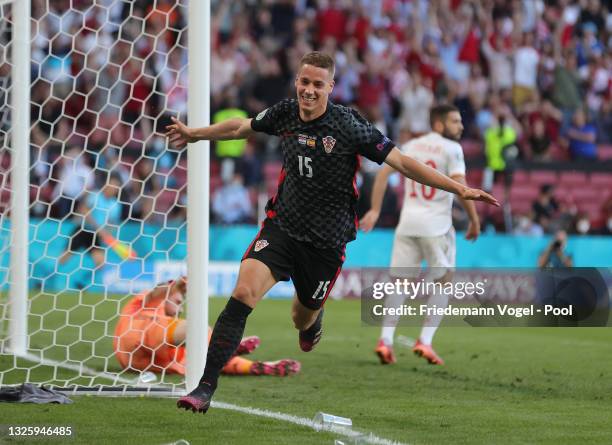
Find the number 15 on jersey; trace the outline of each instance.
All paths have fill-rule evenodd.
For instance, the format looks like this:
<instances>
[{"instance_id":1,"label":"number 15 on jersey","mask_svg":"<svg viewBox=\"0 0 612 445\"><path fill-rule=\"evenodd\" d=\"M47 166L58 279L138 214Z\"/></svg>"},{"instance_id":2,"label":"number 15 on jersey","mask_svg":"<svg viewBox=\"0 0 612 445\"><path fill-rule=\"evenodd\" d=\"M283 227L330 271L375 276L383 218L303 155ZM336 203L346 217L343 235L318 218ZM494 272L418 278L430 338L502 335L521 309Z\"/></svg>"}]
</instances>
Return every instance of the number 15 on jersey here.
<instances>
[{"instance_id":1,"label":"number 15 on jersey","mask_svg":"<svg viewBox=\"0 0 612 445\"><path fill-rule=\"evenodd\" d=\"M308 178L312 178L313 176L313 172L311 164L312 160L311 158L306 156L298 155L299 165L299 172L301 176L304 176Z\"/></svg>"}]
</instances>

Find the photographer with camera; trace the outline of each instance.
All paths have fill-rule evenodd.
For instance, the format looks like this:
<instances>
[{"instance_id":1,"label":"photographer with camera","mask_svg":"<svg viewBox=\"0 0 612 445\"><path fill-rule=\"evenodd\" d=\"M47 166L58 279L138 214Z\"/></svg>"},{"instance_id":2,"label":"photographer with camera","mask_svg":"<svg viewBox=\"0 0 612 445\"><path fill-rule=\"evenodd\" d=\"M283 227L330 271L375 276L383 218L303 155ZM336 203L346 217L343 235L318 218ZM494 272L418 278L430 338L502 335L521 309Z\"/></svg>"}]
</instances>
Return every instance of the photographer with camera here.
<instances>
[{"instance_id":1,"label":"photographer with camera","mask_svg":"<svg viewBox=\"0 0 612 445\"><path fill-rule=\"evenodd\" d=\"M572 267L573 265L573 261L570 255L565 252L565 249L567 241L567 235L564 230L557 231L553 240L538 258L538 268L545 268Z\"/></svg>"}]
</instances>

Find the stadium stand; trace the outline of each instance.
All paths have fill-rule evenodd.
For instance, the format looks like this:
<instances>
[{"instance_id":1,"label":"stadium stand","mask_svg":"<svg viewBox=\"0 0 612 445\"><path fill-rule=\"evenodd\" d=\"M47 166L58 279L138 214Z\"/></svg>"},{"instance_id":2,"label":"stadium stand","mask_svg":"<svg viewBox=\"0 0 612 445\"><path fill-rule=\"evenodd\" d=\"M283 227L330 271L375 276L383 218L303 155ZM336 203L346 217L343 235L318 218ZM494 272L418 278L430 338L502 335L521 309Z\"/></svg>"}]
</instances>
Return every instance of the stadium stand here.
<instances>
[{"instance_id":1,"label":"stadium stand","mask_svg":"<svg viewBox=\"0 0 612 445\"><path fill-rule=\"evenodd\" d=\"M446 0L427 2L403 0L256 0L248 2L213 1L212 113L231 108L253 115L290 92L297 60L307 50L318 49L334 54L338 64L333 101L354 106L388 133L397 136L409 110L414 120L420 117L405 106L415 103L416 90L430 97L433 103L452 102L461 109L466 128L462 143L468 164L468 184L480 187L485 166L483 133L505 115L507 125L516 126L520 155L509 197L514 214L528 212L541 184L556 184L558 200L571 202L589 215L593 232L604 224L603 208L612 191L612 58L609 2L469 0ZM184 45L172 45L180 36L168 29L158 37L173 50L165 64L152 37L129 40L135 26L145 26L153 37L164 21L179 28L185 19L173 0L159 0L153 5L146 0L116 1L110 8L92 6L88 0L32 1L32 17L40 22L34 40L33 59L32 116L43 119L32 130L32 149L39 164L32 167L31 198L36 201L31 210L41 217L49 210L57 178L42 181L36 170L55 169L63 146L77 145L88 151L87 162L94 166L106 146L121 148L121 160L135 189L142 185L153 201L155 213L171 211L181 202L186 180L185 161L174 151L162 163L163 141L145 145L145 135L163 131L170 109L186 112L186 51ZM262 164L261 182L247 185L255 207L261 200L259 195L275 193L280 163L274 140L263 138L252 141ZM573 131L585 131L585 125L596 129L596 160L571 160L570 139ZM91 71L86 70L87 60L104 61L103 47L113 49L108 56L113 63L104 68L96 88L89 92ZM132 164L144 154L158 160L151 167L172 177L172 184L155 182L155 172ZM211 165L211 194L222 185L220 158ZM0 211L7 209L11 183L2 175L0 187ZM510 230L499 212L491 219L497 231ZM6 172L10 163L8 150L1 151L0 170ZM586 111L586 124L580 125L573 120L577 109ZM498 183L493 189L502 198L505 190ZM118 26L131 13L130 26ZM537 133L538 121L544 123L545 133ZM152 129L151 117L163 116ZM392 188L397 194L401 204L402 187ZM233 157L234 169L240 166L240 157ZM121 81L108 91L113 77Z\"/></svg>"}]
</instances>

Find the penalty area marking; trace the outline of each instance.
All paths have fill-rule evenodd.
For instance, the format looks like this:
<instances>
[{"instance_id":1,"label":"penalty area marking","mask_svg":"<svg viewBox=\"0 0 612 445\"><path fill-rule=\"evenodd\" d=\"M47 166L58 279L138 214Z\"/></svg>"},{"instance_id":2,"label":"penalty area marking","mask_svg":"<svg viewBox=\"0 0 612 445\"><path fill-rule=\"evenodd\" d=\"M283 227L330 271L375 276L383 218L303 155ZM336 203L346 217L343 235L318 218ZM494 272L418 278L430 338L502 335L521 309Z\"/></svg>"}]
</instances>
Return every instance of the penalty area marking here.
<instances>
[{"instance_id":1,"label":"penalty area marking","mask_svg":"<svg viewBox=\"0 0 612 445\"><path fill-rule=\"evenodd\" d=\"M359 438L361 442L374 445L406 445L402 443L379 437L373 434L339 427L322 427L310 419L279 412L270 411L263 409L246 407L218 401L212 401L211 406L216 408L229 410L251 415L269 418L310 428L316 431L325 431L329 432L353 439ZM82 374L86 373L91 375L126 384L134 384L134 381L110 373L100 372L86 366L69 364L50 359L41 359L38 355L27 353L23 355L19 355L20 358L50 366L54 366L78 372Z\"/></svg>"},{"instance_id":2,"label":"penalty area marking","mask_svg":"<svg viewBox=\"0 0 612 445\"><path fill-rule=\"evenodd\" d=\"M225 409L252 415L274 419L310 428L316 431L325 431L344 436L352 439L359 438L364 443L376 445L406 445L402 443L379 437L371 433L367 433L339 427L322 427L310 419L296 416L279 412L275 412L257 408L244 407L223 402L212 401L210 405L214 408Z\"/></svg>"}]
</instances>

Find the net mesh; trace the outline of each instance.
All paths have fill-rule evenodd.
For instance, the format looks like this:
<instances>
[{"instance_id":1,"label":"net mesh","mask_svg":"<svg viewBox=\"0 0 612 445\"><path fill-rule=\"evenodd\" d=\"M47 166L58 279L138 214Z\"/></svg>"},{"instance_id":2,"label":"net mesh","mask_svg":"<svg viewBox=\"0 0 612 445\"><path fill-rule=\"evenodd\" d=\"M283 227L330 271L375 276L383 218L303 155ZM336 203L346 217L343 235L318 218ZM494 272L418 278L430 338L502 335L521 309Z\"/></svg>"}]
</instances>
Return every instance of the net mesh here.
<instances>
[{"instance_id":1,"label":"net mesh","mask_svg":"<svg viewBox=\"0 0 612 445\"><path fill-rule=\"evenodd\" d=\"M28 357L16 357L10 353L8 331L10 320L9 290L10 200L11 117L15 111L10 105L12 56L11 45L15 36L10 4L0 5L0 286L0 386L25 382L54 384L63 387L110 385L132 386L152 380L152 375L122 368L113 349L115 330L122 310L137 293L180 273L186 254L186 152L173 151L162 136L171 115L185 119L187 75L187 2L183 0L132 1L122 0L32 0L31 40L30 219L28 329ZM132 321L122 335L137 340L124 348L129 358L126 365L148 371L157 363L155 383L175 388L184 381L161 360L172 352L163 336L168 324L160 311L148 326Z\"/></svg>"}]
</instances>

